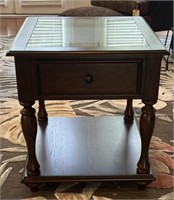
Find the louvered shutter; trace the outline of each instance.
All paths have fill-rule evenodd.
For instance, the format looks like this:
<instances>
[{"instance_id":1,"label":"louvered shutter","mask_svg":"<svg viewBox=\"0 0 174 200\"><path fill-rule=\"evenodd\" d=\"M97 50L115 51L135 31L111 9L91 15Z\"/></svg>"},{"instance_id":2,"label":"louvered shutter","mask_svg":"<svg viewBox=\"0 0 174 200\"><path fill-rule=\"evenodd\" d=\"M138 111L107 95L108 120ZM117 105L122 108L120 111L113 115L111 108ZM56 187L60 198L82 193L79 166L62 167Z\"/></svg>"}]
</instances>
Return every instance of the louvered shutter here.
<instances>
[{"instance_id":1,"label":"louvered shutter","mask_svg":"<svg viewBox=\"0 0 174 200\"><path fill-rule=\"evenodd\" d=\"M107 22L107 29L106 42L106 46L110 47L113 46L143 46L145 45L145 41L143 36L133 19L125 16L124 21L122 17L120 21L119 18L116 20L108 19Z\"/></svg>"},{"instance_id":2,"label":"louvered shutter","mask_svg":"<svg viewBox=\"0 0 174 200\"><path fill-rule=\"evenodd\" d=\"M11 14L15 13L15 8L14 1L10 0L0 0L0 13L3 14Z\"/></svg>"},{"instance_id":3,"label":"louvered shutter","mask_svg":"<svg viewBox=\"0 0 174 200\"><path fill-rule=\"evenodd\" d=\"M56 19L52 18L40 18L37 23L34 29L28 44L27 47L61 47L63 46L63 42L62 25L62 20L57 18Z\"/></svg>"},{"instance_id":4,"label":"louvered shutter","mask_svg":"<svg viewBox=\"0 0 174 200\"><path fill-rule=\"evenodd\" d=\"M0 0L0 6L6 6L6 0Z\"/></svg>"},{"instance_id":5,"label":"louvered shutter","mask_svg":"<svg viewBox=\"0 0 174 200\"><path fill-rule=\"evenodd\" d=\"M55 6L53 5L57 6L61 6L62 0L20 0L21 7L22 6Z\"/></svg>"}]
</instances>

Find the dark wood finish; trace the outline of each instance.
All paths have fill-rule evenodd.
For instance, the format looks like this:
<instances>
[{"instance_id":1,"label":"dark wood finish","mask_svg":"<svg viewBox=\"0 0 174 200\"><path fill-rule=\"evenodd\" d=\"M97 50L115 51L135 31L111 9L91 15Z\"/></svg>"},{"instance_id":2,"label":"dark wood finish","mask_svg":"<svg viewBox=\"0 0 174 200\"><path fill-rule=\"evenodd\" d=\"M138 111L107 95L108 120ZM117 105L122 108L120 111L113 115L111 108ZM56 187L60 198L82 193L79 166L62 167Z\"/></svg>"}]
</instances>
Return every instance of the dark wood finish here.
<instances>
[{"instance_id":1,"label":"dark wood finish","mask_svg":"<svg viewBox=\"0 0 174 200\"><path fill-rule=\"evenodd\" d=\"M106 181L110 180L115 181L126 181L131 180L136 181L140 180L149 181L155 180L151 173L147 176L141 174L137 174L136 169L136 164L141 152L141 142L138 128L137 127L136 120L132 123L123 123L123 116L103 116L101 117L58 117L56 118L50 117L48 121L47 125L42 124L38 126L38 130L36 146L36 154L41 167L40 168L41 173L37 178L37 183L55 182L74 181ZM25 169L24 177L23 177L22 182L27 184L33 181L35 182L35 177L27 175L27 170Z\"/></svg>"},{"instance_id":2,"label":"dark wood finish","mask_svg":"<svg viewBox=\"0 0 174 200\"><path fill-rule=\"evenodd\" d=\"M142 102L146 105L142 108L142 114L140 120L140 132L142 144L141 145L141 156L139 161L137 165L138 167L137 172L141 174L145 174L150 172L150 166L148 158L148 151L151 138L151 137L153 133L155 121L155 110L153 107L154 102Z\"/></svg>"},{"instance_id":3,"label":"dark wood finish","mask_svg":"<svg viewBox=\"0 0 174 200\"><path fill-rule=\"evenodd\" d=\"M127 99L127 103L125 111L124 115L125 113L124 119L127 120L132 121L134 117L134 113L132 105L133 104L133 100L131 99Z\"/></svg>"},{"instance_id":4,"label":"dark wood finish","mask_svg":"<svg viewBox=\"0 0 174 200\"><path fill-rule=\"evenodd\" d=\"M39 100L39 107L38 116L38 120L41 122L47 122L48 120L48 115L45 107L44 100Z\"/></svg>"},{"instance_id":5,"label":"dark wood finish","mask_svg":"<svg viewBox=\"0 0 174 200\"><path fill-rule=\"evenodd\" d=\"M20 104L24 107L21 111L22 116L21 119L21 123L23 132L27 145L28 150L28 154L27 171L28 175L35 176L40 174L40 172L39 167L40 167L36 157L35 150L35 145L37 130L37 123L35 115L35 109L31 106L35 103L33 102L20 102Z\"/></svg>"},{"instance_id":6,"label":"dark wood finish","mask_svg":"<svg viewBox=\"0 0 174 200\"><path fill-rule=\"evenodd\" d=\"M53 17L32 17L27 19L17 37L11 49L7 54L15 57L16 74L19 100L23 107L21 124L28 148L28 157L23 182L35 191L40 183L67 181L136 181L139 185L144 186L154 179L150 172L150 166L148 156L149 143L152 135L155 122L155 111L153 105L157 102L161 61L162 55L167 54L166 50L159 41L156 36L141 17L113 17L83 18L73 17L69 18ZM44 100L67 99L115 99L121 99L122 98L127 99L127 104L123 119L106 117L102 118L78 118L49 120L44 104ZM139 145L139 139L138 130L133 116L132 99L141 99L145 105L142 109L140 124L141 145ZM37 122L33 105L35 100L39 100L39 105L38 118L40 122L37 129ZM83 34L84 30L89 30L89 34Z\"/></svg>"},{"instance_id":7,"label":"dark wood finish","mask_svg":"<svg viewBox=\"0 0 174 200\"><path fill-rule=\"evenodd\" d=\"M71 95L76 94L84 95L104 94L109 93L111 94L120 93L120 95L125 94L135 95L140 96L141 88L141 73L138 72L142 70L142 64L141 60L136 60L129 63L124 63L124 60L120 60L117 64L117 61L110 63L105 61L101 62L94 61L94 62L77 62L64 62L48 60L46 63L37 65L36 69L37 81L39 76L40 78L38 83L38 91L39 95L45 95L62 94ZM126 81L125 84L122 84L122 79L119 78L123 76L123 73ZM127 73L124 72L127 70Z\"/></svg>"}]
</instances>

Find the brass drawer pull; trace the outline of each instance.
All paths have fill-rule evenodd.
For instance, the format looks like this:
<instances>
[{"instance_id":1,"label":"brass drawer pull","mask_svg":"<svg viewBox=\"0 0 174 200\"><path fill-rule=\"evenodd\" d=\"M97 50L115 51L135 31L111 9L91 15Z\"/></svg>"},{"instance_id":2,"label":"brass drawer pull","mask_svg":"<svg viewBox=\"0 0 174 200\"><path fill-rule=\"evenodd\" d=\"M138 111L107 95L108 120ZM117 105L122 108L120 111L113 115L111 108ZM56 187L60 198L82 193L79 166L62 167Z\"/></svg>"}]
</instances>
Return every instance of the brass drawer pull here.
<instances>
[{"instance_id":1,"label":"brass drawer pull","mask_svg":"<svg viewBox=\"0 0 174 200\"><path fill-rule=\"evenodd\" d=\"M84 78L84 79L86 83L92 83L93 82L93 78L92 75L86 75Z\"/></svg>"}]
</instances>

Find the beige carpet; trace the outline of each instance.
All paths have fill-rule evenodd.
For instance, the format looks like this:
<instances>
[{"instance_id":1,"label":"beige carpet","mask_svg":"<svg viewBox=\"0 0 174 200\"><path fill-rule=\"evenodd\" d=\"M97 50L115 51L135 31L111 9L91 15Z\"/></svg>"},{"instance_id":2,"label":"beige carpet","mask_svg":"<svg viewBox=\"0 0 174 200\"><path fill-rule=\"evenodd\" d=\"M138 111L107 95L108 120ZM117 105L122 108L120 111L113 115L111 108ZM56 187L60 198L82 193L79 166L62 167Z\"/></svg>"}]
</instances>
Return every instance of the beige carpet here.
<instances>
[{"instance_id":1,"label":"beige carpet","mask_svg":"<svg viewBox=\"0 0 174 200\"><path fill-rule=\"evenodd\" d=\"M174 181L173 177L174 161L172 156L174 151L173 142L173 130L172 125L173 119L174 85L174 66L173 64L169 66L170 70L165 72L165 62L162 63L161 77L158 102L155 106L157 110L156 115L156 124L150 147L149 155L152 168L156 177L156 181L152 182L145 191L138 190L134 184L128 183L103 183L99 182L91 183L70 183L55 185L44 185L38 193L33 193L24 185L20 183L21 175L26 157L26 147L20 125L20 111L21 107L17 100L14 66L14 59L4 56L14 38L1 38L0 61L0 98L1 102L0 107L0 136L1 140L0 153L0 157L1 163L0 168L1 178L0 176L1 199L29 199L33 198L37 200L42 199L58 199L62 200L67 199L71 200L91 199L95 200L116 199L173 199L173 186ZM113 115L123 113L125 108L125 100L99 100L86 100L82 101L46 101L46 106L49 116L94 116ZM140 109L142 105L141 101L135 99L134 104L135 117L139 117L141 112ZM35 107L37 110L37 103Z\"/></svg>"}]
</instances>

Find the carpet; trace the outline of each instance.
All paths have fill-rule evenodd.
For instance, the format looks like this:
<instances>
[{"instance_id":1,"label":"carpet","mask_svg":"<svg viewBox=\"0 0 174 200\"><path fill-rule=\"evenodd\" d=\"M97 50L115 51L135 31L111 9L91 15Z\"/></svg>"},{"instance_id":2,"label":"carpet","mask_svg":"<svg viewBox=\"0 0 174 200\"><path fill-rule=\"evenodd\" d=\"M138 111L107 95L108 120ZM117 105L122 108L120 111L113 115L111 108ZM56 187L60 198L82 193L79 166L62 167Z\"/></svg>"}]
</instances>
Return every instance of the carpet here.
<instances>
[{"instance_id":1,"label":"carpet","mask_svg":"<svg viewBox=\"0 0 174 200\"><path fill-rule=\"evenodd\" d=\"M14 38L1 37L0 40L0 122L0 136L1 140L0 151L0 175L1 199L38 199L81 200L88 200L131 199L173 199L173 193L174 179L173 175L174 163L173 154L174 150L173 143L173 127L172 129L174 115L173 107L174 97L174 64L170 64L168 72L165 69L165 64L164 60L162 61L159 94L158 102L155 106L156 110L156 123L153 137L150 145L149 156L151 164L156 180L149 185L145 191L138 190L135 184L129 183L106 182L68 183L45 185L36 193L32 193L28 187L20 183L27 152L25 142L20 125L20 113L21 107L18 102L17 97L14 62L14 57L6 57L6 53L10 46ZM125 100L89 100L77 101L73 100L69 101L46 101L46 106L49 116L94 116L113 115L123 113L125 108ZM138 119L140 116L142 104L140 100L134 100L134 109L135 115ZM35 106L36 110L38 106L36 102Z\"/></svg>"}]
</instances>

